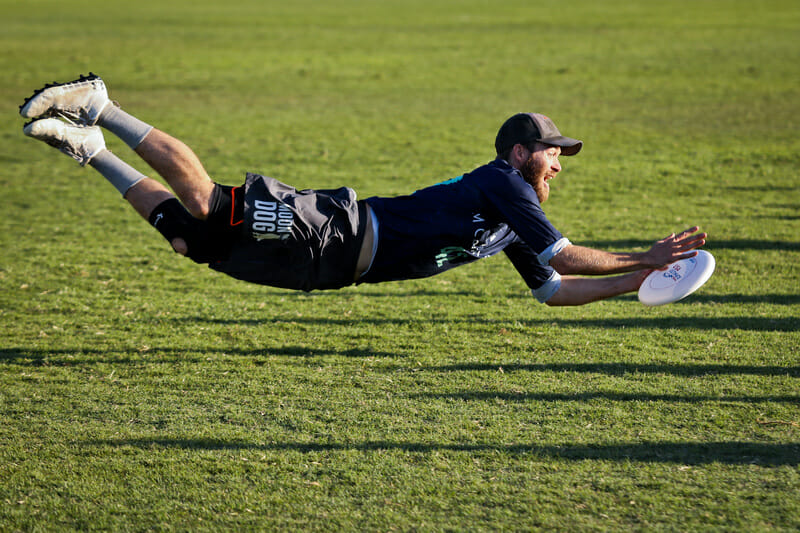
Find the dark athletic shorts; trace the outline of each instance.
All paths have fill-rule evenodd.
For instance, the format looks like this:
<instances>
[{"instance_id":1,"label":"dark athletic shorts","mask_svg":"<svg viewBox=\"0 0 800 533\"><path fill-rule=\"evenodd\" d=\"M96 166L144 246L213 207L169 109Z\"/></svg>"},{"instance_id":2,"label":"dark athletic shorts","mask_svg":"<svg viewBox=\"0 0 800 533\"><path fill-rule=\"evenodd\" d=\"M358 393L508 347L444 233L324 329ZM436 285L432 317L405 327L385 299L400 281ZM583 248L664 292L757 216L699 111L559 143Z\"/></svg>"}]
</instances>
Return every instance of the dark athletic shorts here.
<instances>
[{"instance_id":1,"label":"dark athletic shorts","mask_svg":"<svg viewBox=\"0 0 800 533\"><path fill-rule=\"evenodd\" d=\"M343 187L335 190L297 190L272 178L248 173L244 186L242 223L237 225L236 235L225 258L208 262L210 267L240 280L282 288L303 290L336 289L353 284L358 257L366 230L367 216L366 203L357 200L353 189ZM231 224L236 217L236 204L241 205L240 201L233 201ZM241 194L242 188L235 188L233 192Z\"/></svg>"}]
</instances>

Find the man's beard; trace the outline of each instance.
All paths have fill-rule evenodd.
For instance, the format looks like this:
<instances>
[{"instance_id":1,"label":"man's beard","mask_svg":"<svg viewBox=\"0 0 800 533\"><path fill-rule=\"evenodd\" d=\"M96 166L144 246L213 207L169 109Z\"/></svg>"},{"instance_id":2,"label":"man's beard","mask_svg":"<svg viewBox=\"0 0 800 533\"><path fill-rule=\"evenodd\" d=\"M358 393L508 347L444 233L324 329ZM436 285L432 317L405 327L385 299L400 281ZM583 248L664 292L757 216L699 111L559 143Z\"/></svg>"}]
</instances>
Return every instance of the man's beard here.
<instances>
[{"instance_id":1,"label":"man's beard","mask_svg":"<svg viewBox=\"0 0 800 533\"><path fill-rule=\"evenodd\" d=\"M536 193L540 203L544 203L549 197L549 186L545 183L546 170L540 161L536 160L532 154L521 166L520 171L525 181L533 187Z\"/></svg>"}]
</instances>

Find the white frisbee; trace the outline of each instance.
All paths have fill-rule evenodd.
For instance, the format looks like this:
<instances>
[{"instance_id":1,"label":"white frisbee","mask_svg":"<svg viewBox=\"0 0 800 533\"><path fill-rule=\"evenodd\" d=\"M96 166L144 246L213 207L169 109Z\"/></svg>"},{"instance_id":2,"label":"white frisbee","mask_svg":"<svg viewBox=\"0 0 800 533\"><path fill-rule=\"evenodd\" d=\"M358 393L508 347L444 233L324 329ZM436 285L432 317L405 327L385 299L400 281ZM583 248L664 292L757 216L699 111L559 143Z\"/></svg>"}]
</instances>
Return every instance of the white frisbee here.
<instances>
[{"instance_id":1,"label":"white frisbee","mask_svg":"<svg viewBox=\"0 0 800 533\"><path fill-rule=\"evenodd\" d=\"M657 306L675 302L688 296L705 284L712 275L715 269L715 260L712 254L704 250L699 250L697 256L678 261L670 265L667 270L655 270L644 281L638 290L638 297L641 303L647 306Z\"/></svg>"}]
</instances>

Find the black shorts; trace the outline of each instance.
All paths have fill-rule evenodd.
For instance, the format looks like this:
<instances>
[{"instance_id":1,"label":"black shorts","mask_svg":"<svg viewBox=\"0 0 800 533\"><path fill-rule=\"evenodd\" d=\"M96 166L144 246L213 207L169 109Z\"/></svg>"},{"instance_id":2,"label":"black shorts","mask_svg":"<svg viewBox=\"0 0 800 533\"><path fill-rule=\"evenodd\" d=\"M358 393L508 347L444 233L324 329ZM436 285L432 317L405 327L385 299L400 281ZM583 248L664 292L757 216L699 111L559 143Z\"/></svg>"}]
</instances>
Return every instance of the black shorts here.
<instances>
[{"instance_id":1,"label":"black shorts","mask_svg":"<svg viewBox=\"0 0 800 533\"><path fill-rule=\"evenodd\" d=\"M237 225L236 237L230 244L230 251L224 259L209 262L210 267L238 279L250 282L283 288L305 290L334 289L353 284L360 249L366 232L367 218L366 203L356 200L355 191L344 187L333 190L297 190L272 178L248 173L244 186L242 223ZM236 202L234 202L231 223L236 217Z\"/></svg>"}]
</instances>

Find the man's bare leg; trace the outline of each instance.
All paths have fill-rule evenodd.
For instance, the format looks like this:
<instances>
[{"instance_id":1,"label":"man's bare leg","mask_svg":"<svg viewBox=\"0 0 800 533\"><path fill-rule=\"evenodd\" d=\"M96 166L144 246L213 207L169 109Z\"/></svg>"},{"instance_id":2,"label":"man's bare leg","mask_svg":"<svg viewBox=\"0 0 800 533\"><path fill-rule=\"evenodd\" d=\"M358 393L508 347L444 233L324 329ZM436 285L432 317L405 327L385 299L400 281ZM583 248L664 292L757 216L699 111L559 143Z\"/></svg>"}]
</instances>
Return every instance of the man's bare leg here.
<instances>
[{"instance_id":1,"label":"man's bare leg","mask_svg":"<svg viewBox=\"0 0 800 533\"><path fill-rule=\"evenodd\" d=\"M98 117L97 125L107 129L119 137L159 174L174 191L175 196L159 182L150 178L143 178L124 192L123 196L139 214L160 230L153 219L155 209L176 196L191 215L198 219L205 220L209 213L212 194L215 186L196 154L181 141L149 125L115 106L107 106ZM183 255L187 255L188 247L184 239L178 238L170 238L170 243L175 251ZM112 172L127 165L118 159L111 162ZM108 171L95 167L107 176Z\"/></svg>"},{"instance_id":2,"label":"man's bare leg","mask_svg":"<svg viewBox=\"0 0 800 533\"><path fill-rule=\"evenodd\" d=\"M132 187L125 193L124 198L136 211L141 216L147 220L154 209L159 205L165 201L175 197L176 196L162 184L152 178L146 177Z\"/></svg>"},{"instance_id":3,"label":"man's bare leg","mask_svg":"<svg viewBox=\"0 0 800 533\"><path fill-rule=\"evenodd\" d=\"M149 125L115 106L106 106L98 118L97 124L115 134L127 144L166 181L189 212L198 219L207 219L211 196L214 189L214 184L196 154L183 142Z\"/></svg>"},{"instance_id":4,"label":"man's bare leg","mask_svg":"<svg viewBox=\"0 0 800 533\"><path fill-rule=\"evenodd\" d=\"M134 151L160 175L164 178L187 209L196 218L205 220L208 216L211 196L215 186L196 154L186 145L181 141L159 130L154 128Z\"/></svg>"}]
</instances>

